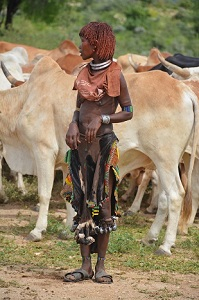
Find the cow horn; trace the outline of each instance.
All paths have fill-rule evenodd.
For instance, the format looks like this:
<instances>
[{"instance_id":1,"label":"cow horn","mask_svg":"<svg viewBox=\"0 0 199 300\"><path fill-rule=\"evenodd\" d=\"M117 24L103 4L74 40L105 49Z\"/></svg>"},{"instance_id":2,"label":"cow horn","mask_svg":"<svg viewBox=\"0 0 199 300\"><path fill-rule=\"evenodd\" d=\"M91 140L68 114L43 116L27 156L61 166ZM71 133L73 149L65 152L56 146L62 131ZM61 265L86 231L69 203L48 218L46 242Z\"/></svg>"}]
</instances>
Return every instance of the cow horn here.
<instances>
[{"instance_id":1,"label":"cow horn","mask_svg":"<svg viewBox=\"0 0 199 300\"><path fill-rule=\"evenodd\" d=\"M188 69L186 68L182 68L165 60L160 53L158 53L158 57L161 63L169 70L175 73L185 79L190 77L190 73Z\"/></svg>"},{"instance_id":2,"label":"cow horn","mask_svg":"<svg viewBox=\"0 0 199 300\"><path fill-rule=\"evenodd\" d=\"M137 69L139 66L139 64L135 63L135 61L133 59L132 54L129 54L128 57L129 62L132 67L133 67L136 72L137 70Z\"/></svg>"},{"instance_id":3,"label":"cow horn","mask_svg":"<svg viewBox=\"0 0 199 300\"><path fill-rule=\"evenodd\" d=\"M5 76L11 84L12 85L14 86L16 83L17 81L18 80L14 78L10 73L6 67L3 61L1 61L1 67L3 72Z\"/></svg>"}]
</instances>

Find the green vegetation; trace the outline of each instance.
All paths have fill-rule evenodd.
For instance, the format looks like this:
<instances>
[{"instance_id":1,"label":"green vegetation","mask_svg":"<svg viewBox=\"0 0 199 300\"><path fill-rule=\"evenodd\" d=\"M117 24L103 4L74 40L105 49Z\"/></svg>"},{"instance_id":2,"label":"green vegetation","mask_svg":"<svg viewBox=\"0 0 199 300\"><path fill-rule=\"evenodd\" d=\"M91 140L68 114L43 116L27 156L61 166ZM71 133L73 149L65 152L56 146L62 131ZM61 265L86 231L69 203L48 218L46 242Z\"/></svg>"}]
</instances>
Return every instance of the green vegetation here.
<instances>
[{"instance_id":1,"label":"green vegetation","mask_svg":"<svg viewBox=\"0 0 199 300\"><path fill-rule=\"evenodd\" d=\"M163 51L167 51L173 54L179 52L185 55L199 57L199 20L198 16L199 2L196 0L184 1L186 0L145 0L141 1L135 0L108 0L94 1L90 0L52 1L44 1L44 5L39 6L40 13L38 13L38 5L42 2L37 0L31 1L22 1L22 4L14 17L12 26L9 30L1 29L0 33L1 39L9 42L26 44L41 48L52 49L56 47L65 39L73 40L78 47L79 41L78 33L80 28L89 21L103 21L108 23L112 26L116 36L117 42L115 57L128 53L135 53L144 55L148 55L151 48L156 47Z\"/></svg>"}]
</instances>

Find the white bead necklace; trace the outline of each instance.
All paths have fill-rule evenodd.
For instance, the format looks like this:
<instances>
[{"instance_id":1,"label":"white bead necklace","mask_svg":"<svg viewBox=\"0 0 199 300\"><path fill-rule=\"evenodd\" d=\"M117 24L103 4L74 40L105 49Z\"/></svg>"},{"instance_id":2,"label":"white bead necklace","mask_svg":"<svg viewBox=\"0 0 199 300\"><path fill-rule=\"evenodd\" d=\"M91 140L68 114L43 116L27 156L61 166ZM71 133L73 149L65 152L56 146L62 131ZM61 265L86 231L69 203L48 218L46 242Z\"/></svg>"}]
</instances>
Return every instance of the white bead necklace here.
<instances>
[{"instance_id":1,"label":"white bead necklace","mask_svg":"<svg viewBox=\"0 0 199 300\"><path fill-rule=\"evenodd\" d=\"M111 62L113 61L109 60L108 61L97 64L95 64L91 61L90 63L91 69L95 70L99 70L103 69L107 67L111 64Z\"/></svg>"}]
</instances>

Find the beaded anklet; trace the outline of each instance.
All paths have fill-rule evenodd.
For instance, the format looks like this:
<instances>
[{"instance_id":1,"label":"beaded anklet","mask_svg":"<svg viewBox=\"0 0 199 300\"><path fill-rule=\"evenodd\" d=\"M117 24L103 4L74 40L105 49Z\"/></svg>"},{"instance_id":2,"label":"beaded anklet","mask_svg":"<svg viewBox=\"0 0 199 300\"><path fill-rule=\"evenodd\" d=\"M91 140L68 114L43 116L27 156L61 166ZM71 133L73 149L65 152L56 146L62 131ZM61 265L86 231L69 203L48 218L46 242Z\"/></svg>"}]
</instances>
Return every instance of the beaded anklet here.
<instances>
[{"instance_id":1,"label":"beaded anklet","mask_svg":"<svg viewBox=\"0 0 199 300\"><path fill-rule=\"evenodd\" d=\"M105 261L106 258L104 257L100 257L98 256L97 260L99 261L102 260L100 261Z\"/></svg>"},{"instance_id":2,"label":"beaded anklet","mask_svg":"<svg viewBox=\"0 0 199 300\"><path fill-rule=\"evenodd\" d=\"M91 260L91 256L82 256L82 260L84 261L87 260Z\"/></svg>"}]
</instances>

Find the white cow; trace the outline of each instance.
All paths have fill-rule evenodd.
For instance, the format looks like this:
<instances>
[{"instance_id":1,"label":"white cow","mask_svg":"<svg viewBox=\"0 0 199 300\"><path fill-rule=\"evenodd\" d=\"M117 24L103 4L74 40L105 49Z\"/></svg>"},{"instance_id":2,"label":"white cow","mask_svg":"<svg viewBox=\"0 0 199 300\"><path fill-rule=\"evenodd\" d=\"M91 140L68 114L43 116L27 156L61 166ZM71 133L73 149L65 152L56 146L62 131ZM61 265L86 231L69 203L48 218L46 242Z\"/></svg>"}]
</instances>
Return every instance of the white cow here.
<instances>
[{"instance_id":1,"label":"white cow","mask_svg":"<svg viewBox=\"0 0 199 300\"><path fill-rule=\"evenodd\" d=\"M16 46L18 47L15 47L10 50L3 53L0 53L0 57L2 58L3 57L13 57L17 63L21 66L25 65L27 64L29 60L28 58L28 54L25 48L20 46ZM9 63L9 58L8 61Z\"/></svg>"},{"instance_id":2,"label":"white cow","mask_svg":"<svg viewBox=\"0 0 199 300\"><path fill-rule=\"evenodd\" d=\"M28 54L26 50L22 47L16 47L11 50L3 53L0 53L0 61L3 61L7 68L10 72L17 80L24 81L24 78L22 70L22 66L27 64L28 60ZM5 89L5 88L6 85L7 85L6 89L10 87L10 83L6 80L5 79L5 75L4 78L0 83L0 89Z\"/></svg>"},{"instance_id":3,"label":"white cow","mask_svg":"<svg viewBox=\"0 0 199 300\"><path fill-rule=\"evenodd\" d=\"M119 167L120 165L121 178L127 173L136 168L143 167L150 169L157 168L161 184L161 191L158 202L158 210L154 221L147 235L143 240L144 243L149 244L157 240L161 229L168 214L168 223L164 241L157 253L169 255L171 254L170 248L175 244L176 235L182 200L184 196L184 190L180 178L178 170L178 165L185 150L187 145L193 137L193 132L195 132L194 137L188 182L188 191L187 196L190 192L191 180L191 176L198 137L198 105L196 95L183 83L173 79L169 75L159 71L155 71L138 74L125 75L128 84L130 93L134 106L134 116L132 120L121 125L115 123L115 130L121 145Z\"/></svg>"},{"instance_id":4,"label":"white cow","mask_svg":"<svg viewBox=\"0 0 199 300\"><path fill-rule=\"evenodd\" d=\"M14 55L9 55L11 54L3 53L5 54L0 54L0 61L3 61L9 71L16 79L20 81L24 81L24 79L22 69L18 62L15 58ZM0 90L5 90L11 88L11 84L4 75L2 69L0 69Z\"/></svg>"},{"instance_id":5,"label":"white cow","mask_svg":"<svg viewBox=\"0 0 199 300\"><path fill-rule=\"evenodd\" d=\"M158 57L159 57L161 63L172 72L171 76L176 79L180 80L192 89L197 96L198 98L198 103L199 101L199 67L182 68L171 63L166 61L159 53ZM197 211L199 207L199 183L198 179L199 171L199 146L196 153L196 158L194 163L194 167L192 177L192 212L188 222L185 223L180 221L179 228L179 232L182 233L187 234L188 232L188 228L193 224ZM186 152L184 156L184 160L186 168L187 170L189 163L189 155L191 152L190 144L186 150Z\"/></svg>"},{"instance_id":6,"label":"white cow","mask_svg":"<svg viewBox=\"0 0 199 300\"><path fill-rule=\"evenodd\" d=\"M179 80L183 80L197 95L199 98L199 67L187 68L183 69L167 61L158 53L159 58L162 64L173 72L171 76ZM155 192L156 196L152 195L152 203L147 209L148 212L152 212L157 203L158 185L157 187L158 179L157 174L155 175L154 171L149 170L143 175L143 180L139 186L136 196L131 206L125 214L125 215L129 215L138 211L139 211L141 203L143 196L148 184L149 180L152 179L151 176L153 173L155 176L156 186L156 190ZM182 225L180 221L179 233L188 233L188 227L193 223L197 210L199 206L199 197L196 197L197 194L195 185L192 184L192 193L196 196L193 199L192 210L192 214L189 221ZM132 185L130 185L126 193L122 196L123 200L131 192L131 188L134 187L134 181L132 181ZM197 183L196 182L197 175L197 170L194 165L193 176L193 182ZM190 154L190 149L185 150ZM195 161L196 165L197 165L197 160ZM186 165L188 166L189 161Z\"/></svg>"},{"instance_id":7,"label":"white cow","mask_svg":"<svg viewBox=\"0 0 199 300\"><path fill-rule=\"evenodd\" d=\"M0 108L1 112L0 119L0 137L2 140L6 151L5 158L10 168L23 174L36 175L38 178L38 190L40 205L38 219L35 227L31 232L28 238L35 241L42 239L42 232L46 230L48 210L53 185L55 169L62 168L64 175L64 179L67 171L67 166L64 160L65 154L67 149L65 141L65 135L67 128L72 116L76 101L76 92L72 90L75 77L66 74L60 68L57 63L48 57L44 57L36 66L32 72L29 80L19 87L6 91L0 91ZM74 214L71 205L67 203L67 210L68 216L67 221L67 225L71 225Z\"/></svg>"},{"instance_id":8,"label":"white cow","mask_svg":"<svg viewBox=\"0 0 199 300\"><path fill-rule=\"evenodd\" d=\"M155 220L144 242L148 243L157 240L160 231L168 213L168 223L164 242L159 249L160 254L171 255L171 249L175 242L182 200L185 193L179 176L178 165L188 143L193 138L193 143L188 184L188 193L190 185L190 176L192 171L197 140L195 136L198 131L198 104L195 94L184 84L159 71L145 73L125 75L134 107L134 116L132 120L119 124L114 124L115 132L119 139L120 160L119 164L121 179L132 170L142 167L150 169L157 168L161 184L161 192L158 209ZM40 208L36 227L31 231L30 236L33 240L41 240L42 232L46 230L48 209L53 183L55 169L60 166L66 172L66 166L64 159L67 148L65 142L65 134L75 106L76 92L72 90L75 77L65 74L54 61L48 57L44 57L37 64L32 72L29 80L23 85L8 91L0 92L0 135L6 148L6 159L10 167L25 174L32 174L38 176L38 190L40 202ZM72 221L73 213L68 203L68 216L71 216L68 224ZM4 105L9 102L9 107Z\"/></svg>"},{"instance_id":9,"label":"white cow","mask_svg":"<svg viewBox=\"0 0 199 300\"><path fill-rule=\"evenodd\" d=\"M22 70L20 64L26 63L28 57L27 53L25 49L21 47L18 47L14 48L10 51L0 54L0 60L6 64L8 70L16 79L20 81L24 81L24 78ZM0 191L1 199L2 197L5 201L9 201L4 191L3 185L2 182L2 164L3 158L5 154L5 150L1 141L0 142ZM22 192L24 194L26 193L26 189L23 180L23 178L22 174L11 170L11 174L15 179L17 183L17 186ZM0 90L6 90L10 88L11 88L11 83L8 81L3 72L1 68L0 71Z\"/></svg>"}]
</instances>

